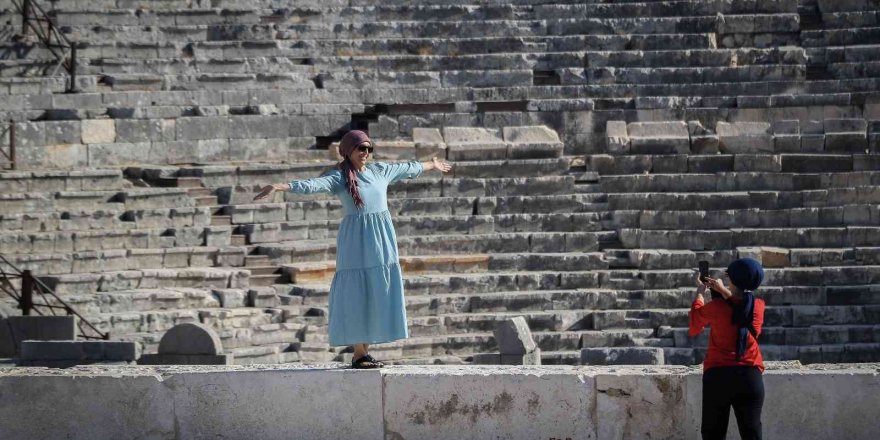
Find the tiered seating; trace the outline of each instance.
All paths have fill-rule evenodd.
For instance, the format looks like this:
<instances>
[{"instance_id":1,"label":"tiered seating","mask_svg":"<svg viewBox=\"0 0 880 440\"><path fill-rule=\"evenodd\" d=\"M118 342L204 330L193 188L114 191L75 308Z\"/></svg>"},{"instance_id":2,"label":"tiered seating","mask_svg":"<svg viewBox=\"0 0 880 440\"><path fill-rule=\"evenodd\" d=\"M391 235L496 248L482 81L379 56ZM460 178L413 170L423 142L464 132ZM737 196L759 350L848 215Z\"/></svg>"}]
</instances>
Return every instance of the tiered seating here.
<instances>
[{"instance_id":1,"label":"tiered seating","mask_svg":"<svg viewBox=\"0 0 880 440\"><path fill-rule=\"evenodd\" d=\"M720 115L745 120L814 118L817 105L850 118L872 112L863 105L876 102L877 80L872 71L870 42L876 11L872 3L848 7L825 1L737 2L651 1L643 2L422 2L418 4L359 2L213 2L209 5L171 1L54 3L52 14L67 35L80 43L80 95L51 95L63 81L20 76L47 63L46 53L23 41L7 48L20 59L6 59L11 105L1 110L12 120L117 118L116 138L86 143L89 148L69 147L58 161L24 163L54 167L115 166L144 162L169 164L202 162L319 159L324 137L335 137L351 125L371 125L373 132L388 138L407 137L415 126L549 124L561 134L570 155L593 149L607 119L617 119L628 109L627 120L680 118L673 109L693 108L693 118L711 126ZM30 149L62 143L36 139ZM106 152L127 149L126 162ZM185 127L169 127L169 119L178 119Z\"/></svg>"},{"instance_id":2,"label":"tiered seating","mask_svg":"<svg viewBox=\"0 0 880 440\"><path fill-rule=\"evenodd\" d=\"M53 62L50 54L29 38L5 41L0 58L0 118L16 123L0 128L0 150L6 152L14 128L18 171L0 174L0 244L19 266L31 268L111 333L139 340L151 351L162 332L175 322L199 321L213 325L240 362L330 359L337 355L326 345L324 314L340 207L332 198L290 196L255 205L250 200L258 184L318 175L333 159L332 141L348 128L367 128L381 143L377 159L392 160L445 156L457 165L450 177L429 176L393 187L390 202L400 237L413 339L378 348L380 356L401 362L462 362L474 353L494 350L493 322L511 314L525 314L549 363L578 363L582 349L662 347L666 363L698 363L703 352L683 335L695 261L708 258L716 269L738 255L760 255L768 267L767 358L813 361L876 360L877 345L878 183L878 78L875 61L877 2L780 1L758 2L516 0L512 1L332 1L288 3L280 1L78 0L50 4L60 29L80 44L78 93L64 95L65 79L40 77ZM496 128L547 124L560 136L530 139ZM18 32L9 1L0 0L3 36ZM442 136L419 129L446 126ZM681 121L674 124L630 124L651 121Z\"/></svg>"}]
</instances>

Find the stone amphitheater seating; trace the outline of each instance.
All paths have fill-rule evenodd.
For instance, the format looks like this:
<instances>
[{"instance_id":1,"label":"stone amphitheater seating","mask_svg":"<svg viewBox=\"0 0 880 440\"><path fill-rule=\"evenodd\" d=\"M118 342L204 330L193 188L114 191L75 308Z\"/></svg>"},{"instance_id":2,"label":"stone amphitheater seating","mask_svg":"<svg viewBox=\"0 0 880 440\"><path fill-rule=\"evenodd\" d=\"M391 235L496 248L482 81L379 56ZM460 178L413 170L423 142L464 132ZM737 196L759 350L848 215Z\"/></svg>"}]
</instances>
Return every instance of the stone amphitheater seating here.
<instances>
[{"instance_id":1,"label":"stone amphitheater seating","mask_svg":"<svg viewBox=\"0 0 880 440\"><path fill-rule=\"evenodd\" d=\"M705 340L688 340L685 329L695 263L706 258L717 271L736 256L759 256L767 267L767 326L762 339L765 358L824 362L876 360L880 357L880 155L880 27L877 1L700 1L434 0L421 2L352 0L290 3L280 1L78 0L52 3L52 13L63 32L79 44L79 93L65 94L65 78L40 76L54 63L50 53L28 38L0 45L0 118L15 122L0 129L0 149L5 150L15 129L17 170L0 172L0 246L20 267L34 270L76 307L113 335L142 342L153 353L163 332L178 322L201 322L214 327L237 362L323 361L338 356L326 343L326 308L340 207L331 197L280 195L265 204L250 202L259 183L317 176L335 157L331 142L349 128L367 128L381 143L377 159L399 160L443 155L456 163L452 176L431 175L392 187L389 202L399 232L412 339L374 348L378 356L402 363L467 361L472 354L496 350L492 330L499 319L525 316L546 363L578 363L616 347L669 363L693 364L702 359ZM0 27L6 36L20 31L9 1L0 0ZM540 124L550 129L513 129Z\"/></svg>"}]
</instances>

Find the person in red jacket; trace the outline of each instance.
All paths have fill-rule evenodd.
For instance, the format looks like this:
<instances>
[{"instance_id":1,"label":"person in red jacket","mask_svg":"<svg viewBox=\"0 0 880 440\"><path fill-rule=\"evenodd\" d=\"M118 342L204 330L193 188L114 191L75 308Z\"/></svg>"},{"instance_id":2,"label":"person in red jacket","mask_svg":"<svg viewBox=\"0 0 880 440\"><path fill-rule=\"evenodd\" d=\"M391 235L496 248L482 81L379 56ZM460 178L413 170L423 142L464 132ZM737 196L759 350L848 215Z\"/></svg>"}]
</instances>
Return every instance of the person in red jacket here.
<instances>
[{"instance_id":1,"label":"person in red jacket","mask_svg":"<svg viewBox=\"0 0 880 440\"><path fill-rule=\"evenodd\" d=\"M701 434L704 440L725 439L727 431L730 409L732 405L742 440L760 440L762 436L761 414L764 398L764 388L762 376L764 369L762 356L757 342L763 323L765 304L763 300L755 298L754 293L763 280L764 273L760 263L750 258L741 258L729 264L725 276L731 281L728 288L722 279L706 278L704 282L698 278L698 291L689 313L689 335L693 337L702 332L707 324L711 327L708 349L704 360L702 416ZM709 289L718 292L722 298L706 303L704 293Z\"/></svg>"}]
</instances>

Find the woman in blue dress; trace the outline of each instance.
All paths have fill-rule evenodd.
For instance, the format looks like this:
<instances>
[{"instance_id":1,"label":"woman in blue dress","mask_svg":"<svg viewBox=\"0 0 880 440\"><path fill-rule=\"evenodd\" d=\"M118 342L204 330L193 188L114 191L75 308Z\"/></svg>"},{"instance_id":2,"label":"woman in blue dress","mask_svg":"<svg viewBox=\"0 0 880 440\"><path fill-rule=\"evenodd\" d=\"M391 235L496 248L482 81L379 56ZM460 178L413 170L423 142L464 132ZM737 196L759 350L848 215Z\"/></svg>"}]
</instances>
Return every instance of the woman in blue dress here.
<instances>
[{"instance_id":1,"label":"woman in blue dress","mask_svg":"<svg viewBox=\"0 0 880 440\"><path fill-rule=\"evenodd\" d=\"M334 346L353 345L352 367L357 368L377 368L385 366L368 353L369 344L388 342L408 337L402 275L399 261L396 235L387 203L387 186L399 180L418 177L422 172L436 169L444 173L451 170L450 164L435 157L430 161L387 164L379 162L367 163L375 147L365 132L354 130L347 133L340 142L339 151L344 158L334 169L317 178L264 186L254 200L263 200L276 191L288 191L304 194L323 192L335 194L341 201L345 212L337 237L336 271L331 285L329 303L329 343Z\"/></svg>"}]
</instances>

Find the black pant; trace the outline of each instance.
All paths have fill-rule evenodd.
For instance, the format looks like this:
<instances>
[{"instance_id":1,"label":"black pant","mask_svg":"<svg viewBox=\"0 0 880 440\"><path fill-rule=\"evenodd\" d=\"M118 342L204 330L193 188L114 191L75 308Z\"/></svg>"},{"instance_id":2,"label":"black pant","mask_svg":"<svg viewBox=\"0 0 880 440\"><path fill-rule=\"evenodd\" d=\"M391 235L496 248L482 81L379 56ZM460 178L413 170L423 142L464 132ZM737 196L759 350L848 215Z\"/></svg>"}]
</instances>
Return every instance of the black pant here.
<instances>
[{"instance_id":1,"label":"black pant","mask_svg":"<svg viewBox=\"0 0 880 440\"><path fill-rule=\"evenodd\" d=\"M710 368L703 373L702 425L701 430L703 440L723 440L726 436L731 405L733 408L742 440L760 440L762 436L761 414L764 398L764 387L761 372L755 367L733 366Z\"/></svg>"}]
</instances>

